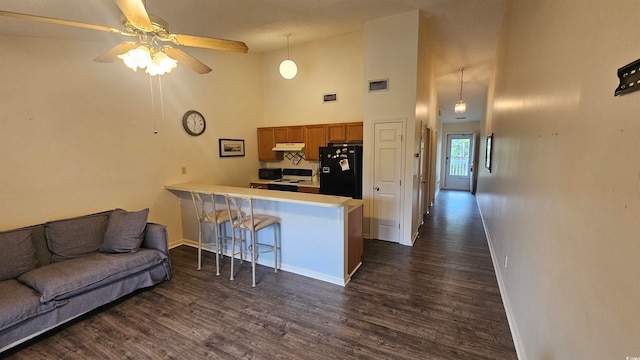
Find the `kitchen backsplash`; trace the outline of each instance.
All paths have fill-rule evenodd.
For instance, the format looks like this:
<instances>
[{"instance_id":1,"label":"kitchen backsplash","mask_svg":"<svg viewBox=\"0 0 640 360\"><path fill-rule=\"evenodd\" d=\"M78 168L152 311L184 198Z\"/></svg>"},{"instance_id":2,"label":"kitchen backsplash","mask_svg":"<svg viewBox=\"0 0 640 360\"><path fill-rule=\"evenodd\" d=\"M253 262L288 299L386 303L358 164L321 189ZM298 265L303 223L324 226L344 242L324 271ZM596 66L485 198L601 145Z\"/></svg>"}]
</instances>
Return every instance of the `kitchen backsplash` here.
<instances>
[{"instance_id":1,"label":"kitchen backsplash","mask_svg":"<svg viewBox=\"0 0 640 360\"><path fill-rule=\"evenodd\" d=\"M285 156L285 159L281 161L277 162L260 162L260 166L266 168L293 168L308 169L313 170L317 169L319 165L319 161L308 161L303 159L299 161L297 165L294 165L294 159L287 159ZM285 155L286 157L286 152Z\"/></svg>"}]
</instances>

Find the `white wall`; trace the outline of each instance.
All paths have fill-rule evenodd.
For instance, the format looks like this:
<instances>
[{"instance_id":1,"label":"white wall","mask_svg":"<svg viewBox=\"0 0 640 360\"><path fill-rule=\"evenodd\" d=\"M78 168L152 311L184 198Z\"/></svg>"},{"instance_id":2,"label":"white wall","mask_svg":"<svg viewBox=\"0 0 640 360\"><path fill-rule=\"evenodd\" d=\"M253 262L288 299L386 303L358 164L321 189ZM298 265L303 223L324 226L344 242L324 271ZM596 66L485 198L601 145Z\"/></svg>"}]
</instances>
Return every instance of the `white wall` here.
<instances>
[{"instance_id":1,"label":"white wall","mask_svg":"<svg viewBox=\"0 0 640 360\"><path fill-rule=\"evenodd\" d=\"M3 53L0 59L0 192L0 230L40 223L45 221L121 207L133 210L150 207L150 220L168 225L170 241L181 239L182 229L178 196L164 189L164 184L188 181L203 181L231 185L238 184L253 174L258 165L255 129L262 117L262 86L260 60L256 55L230 54L195 49L187 51L215 69L209 75L197 75L181 65L172 73L163 77L165 119L161 120L157 82L154 89L156 108L152 114L149 77L142 73L134 73L120 64L98 64L91 60L107 49L110 44L90 42L10 37L0 37ZM207 131L196 139L186 134L181 125L182 114L189 109L199 110L207 119ZM218 158L218 138L238 138L246 140L246 156L242 158ZM187 167L187 175L181 175L181 167ZM159 134L153 134L154 120Z\"/></svg>"},{"instance_id":2,"label":"white wall","mask_svg":"<svg viewBox=\"0 0 640 360\"><path fill-rule=\"evenodd\" d=\"M640 124L637 113L640 92L614 98L618 68L639 58L640 41L636 27L640 4L632 0L612 0L604 4L600 0L569 1L540 0L536 1L512 1L506 19L505 32L500 44L496 76L490 92L488 119L483 125L483 134L494 132L493 173L489 173L481 167L478 200L487 229L516 341L522 359L623 359L640 355L640 280L640 194L638 145L640 141ZM508 268L503 264L508 255Z\"/></svg>"},{"instance_id":3,"label":"white wall","mask_svg":"<svg viewBox=\"0 0 640 360\"><path fill-rule=\"evenodd\" d=\"M405 121L404 154L402 181L402 231L400 243L411 246L416 222L413 215L418 209L414 196L417 190L414 179L419 163L414 159L413 154L419 152L420 122L416 115L417 112L422 120L429 111L423 108L428 107L429 89L421 84L430 84L429 71L421 71L420 92L418 86L418 67L420 35L426 35L420 31L421 25L426 26L418 10L366 22L365 27L364 45L365 71L365 83L371 80L389 79L389 91L365 93L364 128L364 143L373 145L373 125L375 121L398 120ZM370 200L373 196L372 171L373 150L365 152L364 163L363 197ZM365 229L370 227L371 205L365 200ZM431 60L428 55L422 53L420 57L421 64L427 63ZM420 96L419 103L416 96ZM425 47L429 44L422 43Z\"/></svg>"}]
</instances>

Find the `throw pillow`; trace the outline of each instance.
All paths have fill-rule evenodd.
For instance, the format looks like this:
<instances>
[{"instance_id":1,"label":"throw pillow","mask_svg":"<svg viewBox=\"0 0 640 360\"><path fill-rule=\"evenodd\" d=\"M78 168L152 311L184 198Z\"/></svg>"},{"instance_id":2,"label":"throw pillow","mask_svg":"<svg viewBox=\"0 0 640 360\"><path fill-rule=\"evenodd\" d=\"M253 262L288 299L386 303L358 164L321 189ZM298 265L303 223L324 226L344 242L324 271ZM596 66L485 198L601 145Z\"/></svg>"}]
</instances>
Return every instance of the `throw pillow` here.
<instances>
[{"instance_id":1,"label":"throw pillow","mask_svg":"<svg viewBox=\"0 0 640 360\"><path fill-rule=\"evenodd\" d=\"M100 249L101 252L112 253L120 253L127 252L132 253L137 252L143 240L144 231L146 226L149 210L148 208L135 212L128 212L122 209L116 209L111 213L105 234L103 243Z\"/></svg>"},{"instance_id":2,"label":"throw pillow","mask_svg":"<svg viewBox=\"0 0 640 360\"><path fill-rule=\"evenodd\" d=\"M31 236L31 230L19 230L2 233L0 233L0 264L0 281L16 278L22 274L36 268L37 264L35 257L35 250L32 243Z\"/></svg>"},{"instance_id":3,"label":"throw pillow","mask_svg":"<svg viewBox=\"0 0 640 360\"><path fill-rule=\"evenodd\" d=\"M45 233L48 245L50 250L53 254L52 259L53 262L79 257L89 253L98 251L103 241L109 217L109 214L103 214L92 215L63 220L48 222L45 225Z\"/></svg>"}]
</instances>

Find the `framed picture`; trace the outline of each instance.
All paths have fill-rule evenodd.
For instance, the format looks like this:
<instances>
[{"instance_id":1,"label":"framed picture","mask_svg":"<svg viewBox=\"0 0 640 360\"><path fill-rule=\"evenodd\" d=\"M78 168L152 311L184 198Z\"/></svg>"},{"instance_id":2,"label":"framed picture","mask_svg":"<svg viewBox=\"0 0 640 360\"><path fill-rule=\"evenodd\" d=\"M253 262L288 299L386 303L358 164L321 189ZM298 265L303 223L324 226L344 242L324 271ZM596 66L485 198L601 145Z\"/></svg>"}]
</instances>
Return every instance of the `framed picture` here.
<instances>
[{"instance_id":1,"label":"framed picture","mask_svg":"<svg viewBox=\"0 0 640 360\"><path fill-rule=\"evenodd\" d=\"M238 139L219 139L219 153L220 157L230 157L245 156L245 149L244 140Z\"/></svg>"},{"instance_id":2,"label":"framed picture","mask_svg":"<svg viewBox=\"0 0 640 360\"><path fill-rule=\"evenodd\" d=\"M491 172L492 158L492 147L493 133L492 133L486 137L486 147L485 162L485 166L488 171Z\"/></svg>"}]
</instances>

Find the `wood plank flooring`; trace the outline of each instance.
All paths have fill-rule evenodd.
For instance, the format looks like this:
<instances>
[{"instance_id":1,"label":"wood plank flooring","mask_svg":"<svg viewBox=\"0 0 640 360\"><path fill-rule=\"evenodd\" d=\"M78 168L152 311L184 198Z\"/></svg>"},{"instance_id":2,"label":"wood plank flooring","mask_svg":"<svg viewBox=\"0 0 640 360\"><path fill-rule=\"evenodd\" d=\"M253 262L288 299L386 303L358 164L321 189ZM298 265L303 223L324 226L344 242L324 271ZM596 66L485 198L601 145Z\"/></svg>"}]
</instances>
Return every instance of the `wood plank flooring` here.
<instances>
[{"instance_id":1,"label":"wood plank flooring","mask_svg":"<svg viewBox=\"0 0 640 360\"><path fill-rule=\"evenodd\" d=\"M493 269L487 243L473 195L464 192L442 191L420 231L420 235L413 248L371 239L365 242L363 265L347 287L341 287L282 271L275 275L270 268L258 267L258 286L251 289L250 264L244 263L235 281L229 281L229 258L224 258L221 276L215 277L215 261L213 255L205 252L202 271L196 271L196 250L185 246L171 250L174 278L149 290L139 292L0 356L18 359L517 359Z\"/></svg>"}]
</instances>

